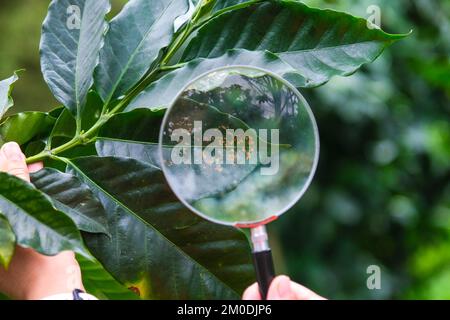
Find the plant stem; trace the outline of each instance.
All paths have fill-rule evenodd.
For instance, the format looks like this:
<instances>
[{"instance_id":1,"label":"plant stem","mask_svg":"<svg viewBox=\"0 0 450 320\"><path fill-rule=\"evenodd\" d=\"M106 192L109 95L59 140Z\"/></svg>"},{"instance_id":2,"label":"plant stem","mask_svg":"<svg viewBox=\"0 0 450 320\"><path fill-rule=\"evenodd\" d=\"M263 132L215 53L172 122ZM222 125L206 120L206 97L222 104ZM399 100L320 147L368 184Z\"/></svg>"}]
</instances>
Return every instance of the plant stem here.
<instances>
[{"instance_id":1,"label":"plant stem","mask_svg":"<svg viewBox=\"0 0 450 320\"><path fill-rule=\"evenodd\" d=\"M185 28L181 34L169 48L166 54L162 60L160 65L164 68L178 50L192 33L192 31L196 28L196 24L201 15L201 11L202 5L200 4L197 9L192 18L187 24Z\"/></svg>"},{"instance_id":2,"label":"plant stem","mask_svg":"<svg viewBox=\"0 0 450 320\"><path fill-rule=\"evenodd\" d=\"M27 164L31 164L42 161L50 156L50 151L46 150L34 156L27 158L26 161Z\"/></svg>"},{"instance_id":3,"label":"plant stem","mask_svg":"<svg viewBox=\"0 0 450 320\"><path fill-rule=\"evenodd\" d=\"M66 143L58 147L51 150L46 150L34 156L30 157L26 159L27 164L30 164L45 160L45 159L56 155L73 148L79 145L84 143L95 136L97 132L114 114L109 112L108 114L101 116L99 120L87 131L85 133L76 135L75 137Z\"/></svg>"},{"instance_id":4,"label":"plant stem","mask_svg":"<svg viewBox=\"0 0 450 320\"><path fill-rule=\"evenodd\" d=\"M169 48L167 53L161 62L161 66L164 68L173 56L178 50L191 33L193 28L193 24L189 23L184 31L181 35L181 36L177 38L173 45Z\"/></svg>"},{"instance_id":5,"label":"plant stem","mask_svg":"<svg viewBox=\"0 0 450 320\"><path fill-rule=\"evenodd\" d=\"M170 71L178 69L186 65L188 63L177 63L179 64L164 66L160 67L160 70L163 71Z\"/></svg>"},{"instance_id":6,"label":"plant stem","mask_svg":"<svg viewBox=\"0 0 450 320\"><path fill-rule=\"evenodd\" d=\"M81 116L79 113L76 117L76 135L79 135L80 134L82 125L81 120Z\"/></svg>"}]
</instances>

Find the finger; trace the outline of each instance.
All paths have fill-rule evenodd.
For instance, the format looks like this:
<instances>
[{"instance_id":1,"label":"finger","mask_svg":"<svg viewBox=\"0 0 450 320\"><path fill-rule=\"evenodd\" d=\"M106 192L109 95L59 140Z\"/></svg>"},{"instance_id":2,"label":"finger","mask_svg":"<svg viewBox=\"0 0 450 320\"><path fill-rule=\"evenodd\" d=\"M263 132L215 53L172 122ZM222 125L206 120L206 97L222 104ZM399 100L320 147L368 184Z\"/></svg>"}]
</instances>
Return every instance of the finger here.
<instances>
[{"instance_id":1,"label":"finger","mask_svg":"<svg viewBox=\"0 0 450 320\"><path fill-rule=\"evenodd\" d=\"M267 296L268 300L295 300L296 297L291 287L291 281L289 277L285 276L280 276L276 278L275 278L271 284Z\"/></svg>"},{"instance_id":2,"label":"finger","mask_svg":"<svg viewBox=\"0 0 450 320\"><path fill-rule=\"evenodd\" d=\"M2 147L1 150L4 156L7 161L7 168L6 172L12 175L14 175L26 181L30 181L28 168L26 164L25 157L21 150L19 145L14 142L9 142Z\"/></svg>"},{"instance_id":3,"label":"finger","mask_svg":"<svg viewBox=\"0 0 450 320\"><path fill-rule=\"evenodd\" d=\"M8 162L4 154L3 153L3 149L0 149L0 172L7 172L8 168Z\"/></svg>"},{"instance_id":4,"label":"finger","mask_svg":"<svg viewBox=\"0 0 450 320\"><path fill-rule=\"evenodd\" d=\"M259 291L259 287L257 283L254 283L254 284L247 288L244 293L243 296L243 300L261 300L261 297Z\"/></svg>"},{"instance_id":5,"label":"finger","mask_svg":"<svg viewBox=\"0 0 450 320\"><path fill-rule=\"evenodd\" d=\"M43 168L43 163L41 162L37 162L39 163L36 163L28 165L28 169L30 173L38 172L39 171Z\"/></svg>"},{"instance_id":6,"label":"finger","mask_svg":"<svg viewBox=\"0 0 450 320\"><path fill-rule=\"evenodd\" d=\"M291 288L294 294L296 300L327 300L314 292L307 288L297 283L293 282L291 282Z\"/></svg>"}]
</instances>

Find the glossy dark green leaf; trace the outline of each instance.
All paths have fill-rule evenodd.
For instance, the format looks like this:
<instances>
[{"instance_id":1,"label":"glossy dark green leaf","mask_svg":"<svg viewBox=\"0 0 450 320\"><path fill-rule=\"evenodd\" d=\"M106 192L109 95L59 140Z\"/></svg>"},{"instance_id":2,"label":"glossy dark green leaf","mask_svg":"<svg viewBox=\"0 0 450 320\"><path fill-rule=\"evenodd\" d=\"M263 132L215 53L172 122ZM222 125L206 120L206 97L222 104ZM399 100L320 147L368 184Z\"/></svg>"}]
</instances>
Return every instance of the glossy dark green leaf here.
<instances>
[{"instance_id":1,"label":"glossy dark green leaf","mask_svg":"<svg viewBox=\"0 0 450 320\"><path fill-rule=\"evenodd\" d=\"M50 135L53 130L53 126L48 126L47 129L40 132L32 137L29 141L22 145L22 150L26 157L30 157L35 155L43 151L48 145ZM66 108L62 107L57 108L52 110L48 113L50 117L55 118L53 119L58 119L64 111L68 112Z\"/></svg>"},{"instance_id":2,"label":"glossy dark green leaf","mask_svg":"<svg viewBox=\"0 0 450 320\"><path fill-rule=\"evenodd\" d=\"M210 223L196 216L179 203L166 184L162 172L154 167L135 160L122 158L102 158L91 157L76 159L69 167L70 172L76 174L86 182L101 201L106 210L111 228L112 238L100 235L86 235L85 239L89 248L111 274L128 287L133 287L143 298L164 299L212 299L239 298L244 288L253 281L253 268L251 260L249 243L245 235L239 230Z\"/></svg>"},{"instance_id":3,"label":"glossy dark green leaf","mask_svg":"<svg viewBox=\"0 0 450 320\"><path fill-rule=\"evenodd\" d=\"M96 87L103 100L107 103L123 95L143 77L158 56L161 49L167 46L172 39L174 32L174 20L188 11L189 7L188 0L131 0L126 4L121 13L110 22L110 28L105 39L105 43L100 56L100 63L95 76Z\"/></svg>"},{"instance_id":4,"label":"glossy dark green leaf","mask_svg":"<svg viewBox=\"0 0 450 320\"><path fill-rule=\"evenodd\" d=\"M7 79L0 81L0 119L2 119L5 114L13 105L13 101L11 97L11 93L13 84L18 80L18 78L17 74L14 74L13 76Z\"/></svg>"},{"instance_id":5,"label":"glossy dark green leaf","mask_svg":"<svg viewBox=\"0 0 450 320\"><path fill-rule=\"evenodd\" d=\"M55 118L58 118L65 109L66 111L66 108L62 106L54 108L50 111L49 112L50 115Z\"/></svg>"},{"instance_id":6,"label":"glossy dark green leaf","mask_svg":"<svg viewBox=\"0 0 450 320\"><path fill-rule=\"evenodd\" d=\"M126 288L111 276L98 261L91 261L77 254L77 260L80 266L82 274L84 288L85 288L87 292L93 295L100 300L135 300L139 299L138 295L131 290Z\"/></svg>"},{"instance_id":7,"label":"glossy dark green leaf","mask_svg":"<svg viewBox=\"0 0 450 320\"><path fill-rule=\"evenodd\" d=\"M0 213L0 267L7 269L12 258L14 253L16 243L15 242L16 240L15 235L8 221L5 216Z\"/></svg>"},{"instance_id":8,"label":"glossy dark green leaf","mask_svg":"<svg viewBox=\"0 0 450 320\"><path fill-rule=\"evenodd\" d=\"M163 110L154 110L140 109L132 112L120 113L111 118L102 128L98 135L99 137L114 138L124 140L147 142L151 141L154 142L158 140L160 128L165 111Z\"/></svg>"},{"instance_id":9,"label":"glossy dark green leaf","mask_svg":"<svg viewBox=\"0 0 450 320\"><path fill-rule=\"evenodd\" d=\"M117 114L101 129L96 142L96 149L99 156L105 157L109 156L124 157L130 158L145 162L159 167L158 145L159 133L162 120L164 114L164 110L137 109L131 112Z\"/></svg>"},{"instance_id":10,"label":"glossy dark green leaf","mask_svg":"<svg viewBox=\"0 0 450 320\"><path fill-rule=\"evenodd\" d=\"M30 157L38 154L44 150L47 145L47 141L44 139L37 139L39 140L32 141L26 144L22 149L26 157Z\"/></svg>"},{"instance_id":11,"label":"glossy dark green leaf","mask_svg":"<svg viewBox=\"0 0 450 320\"><path fill-rule=\"evenodd\" d=\"M109 0L53 0L50 5L48 13L43 25L40 49L41 55L41 66L44 78L53 94L62 104L68 108L73 115L80 117L82 110L85 106L87 94L93 83L93 72L98 63L99 52L103 44L103 35L107 27L105 16L110 10Z\"/></svg>"},{"instance_id":12,"label":"glossy dark green leaf","mask_svg":"<svg viewBox=\"0 0 450 320\"><path fill-rule=\"evenodd\" d=\"M91 90L88 94L86 105L86 108L83 110L81 122L81 129L85 131L89 130L98 120L102 113L103 106L103 102L97 92Z\"/></svg>"},{"instance_id":13,"label":"glossy dark green leaf","mask_svg":"<svg viewBox=\"0 0 450 320\"><path fill-rule=\"evenodd\" d=\"M58 159L50 158L46 158L43 162L45 168L52 168L58 170L62 172L65 172L67 166L66 163Z\"/></svg>"},{"instance_id":14,"label":"glossy dark green leaf","mask_svg":"<svg viewBox=\"0 0 450 320\"><path fill-rule=\"evenodd\" d=\"M4 216L8 218L10 224L16 235L17 243L23 247L30 247L43 254L48 255L54 255L62 251L68 250L77 252L87 257L90 256L83 244L80 234L75 225L66 215L54 208L49 198L30 184L18 178L5 173L0 173L0 210Z\"/></svg>"},{"instance_id":15,"label":"glossy dark green leaf","mask_svg":"<svg viewBox=\"0 0 450 320\"><path fill-rule=\"evenodd\" d=\"M346 76L352 74L364 64L371 62L378 57L385 48L406 35L394 35L388 34L377 28L369 29L367 21L341 12L311 8L297 1L286 1L268 1L225 13L211 20L199 30L184 52L182 61L188 61L198 58L213 58L221 56L231 49L244 49L254 51L267 51L271 52L288 64L305 78L305 83L301 86L310 87L318 86L325 83L333 76Z\"/></svg>"},{"instance_id":16,"label":"glossy dark green leaf","mask_svg":"<svg viewBox=\"0 0 450 320\"><path fill-rule=\"evenodd\" d=\"M103 233L108 234L107 225L106 214L103 207L87 186L82 183L78 178L69 174L61 172L55 169L45 168L35 173L31 174L32 183L40 190L51 197L53 203L56 208L70 217L81 231L93 233Z\"/></svg>"},{"instance_id":17,"label":"glossy dark green leaf","mask_svg":"<svg viewBox=\"0 0 450 320\"><path fill-rule=\"evenodd\" d=\"M59 145L54 140L59 137L67 138L69 140L75 135L76 129L76 121L72 114L71 114L69 110L64 110L58 118L53 128L49 138L52 147L56 147Z\"/></svg>"},{"instance_id":18,"label":"glossy dark green leaf","mask_svg":"<svg viewBox=\"0 0 450 320\"><path fill-rule=\"evenodd\" d=\"M91 143L84 145L80 145L76 147L68 149L69 150L60 153L59 155L63 157L70 158L68 159L73 158L89 156L96 156L97 154L95 146L95 143Z\"/></svg>"},{"instance_id":19,"label":"glossy dark green leaf","mask_svg":"<svg viewBox=\"0 0 450 320\"><path fill-rule=\"evenodd\" d=\"M125 111L129 111L141 108L167 108L188 83L203 74L217 68L235 65L245 65L263 68L278 74L295 85L300 87L306 83L306 79L295 69L272 53L256 51L250 51L242 50L231 50L221 57L209 59L204 58L200 58L190 62L180 69L174 70L152 84L135 98L127 107Z\"/></svg>"},{"instance_id":20,"label":"glossy dark green leaf","mask_svg":"<svg viewBox=\"0 0 450 320\"><path fill-rule=\"evenodd\" d=\"M51 130L56 120L56 119L51 116L47 113L39 112L23 112L25 113L20 113L7 118L0 126L0 145L3 145L4 143L14 141L21 145L22 145L39 136L46 136Z\"/></svg>"}]
</instances>

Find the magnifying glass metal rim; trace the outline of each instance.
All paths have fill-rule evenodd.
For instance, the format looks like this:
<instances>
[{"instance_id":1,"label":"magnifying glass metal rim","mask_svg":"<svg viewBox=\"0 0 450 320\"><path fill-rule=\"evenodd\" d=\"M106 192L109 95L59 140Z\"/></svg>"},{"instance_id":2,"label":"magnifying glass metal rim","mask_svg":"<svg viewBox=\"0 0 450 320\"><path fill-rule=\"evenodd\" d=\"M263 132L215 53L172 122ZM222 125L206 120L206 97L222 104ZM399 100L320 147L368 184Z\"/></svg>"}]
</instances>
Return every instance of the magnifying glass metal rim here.
<instances>
[{"instance_id":1,"label":"magnifying glass metal rim","mask_svg":"<svg viewBox=\"0 0 450 320\"><path fill-rule=\"evenodd\" d=\"M170 106L166 111L160 129L158 148L159 158L162 170L168 184L178 199L188 208L194 213L207 220L218 224L243 228L254 228L258 226L264 225L276 219L294 206L302 197L310 186L316 172L320 156L320 141L319 132L316 120L308 102L304 97L291 83L274 73L265 69L257 67L242 65L230 65L209 70L195 78L182 88L173 100ZM272 215L268 218L252 221L247 221L227 222L213 218L203 213L194 207L181 196L178 193L170 181L168 172L164 162L162 144L165 128L171 111L180 97L193 83L210 74L216 72L225 71L232 69L246 69L250 71L258 71L271 76L280 81L289 88L295 92L303 104L307 112L313 126L315 145L315 155L311 171L306 182L295 198L287 205L282 209Z\"/></svg>"}]
</instances>

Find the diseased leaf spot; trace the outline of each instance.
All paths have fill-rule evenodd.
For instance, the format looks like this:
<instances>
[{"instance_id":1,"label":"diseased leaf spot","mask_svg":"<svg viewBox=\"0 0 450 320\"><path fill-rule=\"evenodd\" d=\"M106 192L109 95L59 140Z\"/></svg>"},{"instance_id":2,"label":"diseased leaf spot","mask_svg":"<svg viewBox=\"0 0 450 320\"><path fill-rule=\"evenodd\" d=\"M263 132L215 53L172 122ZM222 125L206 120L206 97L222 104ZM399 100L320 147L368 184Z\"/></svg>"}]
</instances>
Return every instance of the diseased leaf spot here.
<instances>
[{"instance_id":1,"label":"diseased leaf spot","mask_svg":"<svg viewBox=\"0 0 450 320\"><path fill-rule=\"evenodd\" d=\"M132 286L128 288L129 290L133 292L139 296L141 296L141 293L139 288Z\"/></svg>"}]
</instances>

